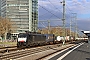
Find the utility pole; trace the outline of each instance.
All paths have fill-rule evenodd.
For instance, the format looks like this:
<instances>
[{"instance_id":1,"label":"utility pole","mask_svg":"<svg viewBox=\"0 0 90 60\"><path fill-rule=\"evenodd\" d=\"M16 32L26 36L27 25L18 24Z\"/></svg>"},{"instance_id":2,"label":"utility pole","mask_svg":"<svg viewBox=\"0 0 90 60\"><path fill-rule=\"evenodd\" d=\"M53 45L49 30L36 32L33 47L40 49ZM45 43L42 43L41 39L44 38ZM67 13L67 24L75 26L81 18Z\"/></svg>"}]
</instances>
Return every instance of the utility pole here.
<instances>
[{"instance_id":1,"label":"utility pole","mask_svg":"<svg viewBox=\"0 0 90 60\"><path fill-rule=\"evenodd\" d=\"M50 20L48 20L48 34L50 34Z\"/></svg>"},{"instance_id":2,"label":"utility pole","mask_svg":"<svg viewBox=\"0 0 90 60\"><path fill-rule=\"evenodd\" d=\"M72 18L71 16L70 25L70 36L71 38L71 34L72 22Z\"/></svg>"},{"instance_id":3,"label":"utility pole","mask_svg":"<svg viewBox=\"0 0 90 60\"><path fill-rule=\"evenodd\" d=\"M77 21L76 17L77 19L77 14L76 13L72 13L72 17L73 23L71 24L74 24L73 29L74 27L75 32L74 30L74 36L76 40L77 37L77 23L76 19Z\"/></svg>"},{"instance_id":4,"label":"utility pole","mask_svg":"<svg viewBox=\"0 0 90 60\"><path fill-rule=\"evenodd\" d=\"M76 13L75 20L76 20L75 25L75 31L76 29L75 36L75 40L77 37L77 15Z\"/></svg>"},{"instance_id":5,"label":"utility pole","mask_svg":"<svg viewBox=\"0 0 90 60\"><path fill-rule=\"evenodd\" d=\"M42 20L38 22L47 22L48 24L48 34L50 34L50 22L55 21L61 21L59 20L50 20L52 21L48 20Z\"/></svg>"},{"instance_id":6,"label":"utility pole","mask_svg":"<svg viewBox=\"0 0 90 60\"><path fill-rule=\"evenodd\" d=\"M71 15L70 26L70 38L72 35L72 26L73 22L72 24L73 17L71 13Z\"/></svg>"},{"instance_id":7,"label":"utility pole","mask_svg":"<svg viewBox=\"0 0 90 60\"><path fill-rule=\"evenodd\" d=\"M63 19L62 17L63 25L63 30L64 28L63 33L64 38L63 45L65 44L65 0L63 0L62 4L63 2Z\"/></svg>"}]
</instances>

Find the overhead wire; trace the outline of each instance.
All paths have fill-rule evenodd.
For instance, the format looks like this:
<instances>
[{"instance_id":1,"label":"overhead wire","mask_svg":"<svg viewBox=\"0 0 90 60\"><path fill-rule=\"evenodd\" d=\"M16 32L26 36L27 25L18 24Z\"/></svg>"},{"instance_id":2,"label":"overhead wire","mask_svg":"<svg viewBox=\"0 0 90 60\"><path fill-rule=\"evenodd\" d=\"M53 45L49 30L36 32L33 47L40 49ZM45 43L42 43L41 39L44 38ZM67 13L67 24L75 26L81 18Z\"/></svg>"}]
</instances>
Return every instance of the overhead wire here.
<instances>
[{"instance_id":1,"label":"overhead wire","mask_svg":"<svg viewBox=\"0 0 90 60\"><path fill-rule=\"evenodd\" d=\"M57 11L60 11L62 13L61 10L58 9L59 8L55 7L53 3L49 0L48 1L57 9L59 10Z\"/></svg>"},{"instance_id":2,"label":"overhead wire","mask_svg":"<svg viewBox=\"0 0 90 60\"><path fill-rule=\"evenodd\" d=\"M85 8L86 8L86 6L82 5L79 3L75 1L72 1L79 5ZM89 10L87 11L90 12ZM89 7L88 10L89 9L90 9ZM85 9L85 10L86 10L87 9Z\"/></svg>"},{"instance_id":3,"label":"overhead wire","mask_svg":"<svg viewBox=\"0 0 90 60\"><path fill-rule=\"evenodd\" d=\"M48 0L55 9L62 13L61 10L56 7L50 0ZM51 18L51 17L50 16L50 18Z\"/></svg>"},{"instance_id":4,"label":"overhead wire","mask_svg":"<svg viewBox=\"0 0 90 60\"><path fill-rule=\"evenodd\" d=\"M50 13L56 17L60 19L61 18L57 16L50 11L43 7L44 6L38 5L41 7L46 10L46 11Z\"/></svg>"},{"instance_id":5,"label":"overhead wire","mask_svg":"<svg viewBox=\"0 0 90 60\"><path fill-rule=\"evenodd\" d=\"M70 13L69 16L71 18L72 18L70 14L72 14L72 10L69 9L68 5L66 5L66 7L69 13ZM74 26L76 27L75 24ZM71 23L73 24L75 23ZM71 19L70 18L70 20L71 20ZM68 24L68 23L67 22L67 24ZM70 23L69 24L70 26ZM72 25L72 26L73 26L74 25Z\"/></svg>"},{"instance_id":6,"label":"overhead wire","mask_svg":"<svg viewBox=\"0 0 90 60\"><path fill-rule=\"evenodd\" d=\"M61 18L57 16L50 11L43 7L44 6L38 5L41 7L45 10L50 13L54 16L60 19ZM49 0L48 0L54 7L54 8L59 10L57 11L60 11L62 13L57 7L55 7L53 3ZM70 13L71 13L71 10L67 7ZM50 19L52 17L51 15ZM68 24L68 23L67 22L67 24ZM69 23L69 25L70 25L70 24Z\"/></svg>"},{"instance_id":7,"label":"overhead wire","mask_svg":"<svg viewBox=\"0 0 90 60\"><path fill-rule=\"evenodd\" d=\"M52 14L49 19L54 15L56 17L60 19L60 17L56 16L56 15L49 11L45 8L39 5L41 7L47 11Z\"/></svg>"},{"instance_id":8,"label":"overhead wire","mask_svg":"<svg viewBox=\"0 0 90 60\"><path fill-rule=\"evenodd\" d=\"M49 0L48 0L53 6L53 7L62 13L60 9L59 9Z\"/></svg>"},{"instance_id":9,"label":"overhead wire","mask_svg":"<svg viewBox=\"0 0 90 60\"><path fill-rule=\"evenodd\" d=\"M47 14L49 12L45 12L45 13L40 15L39 13L39 17L41 17ZM41 3L44 4L44 2ZM38 2L38 4L39 4L39 3ZM40 9L39 8L39 10L40 10Z\"/></svg>"},{"instance_id":10,"label":"overhead wire","mask_svg":"<svg viewBox=\"0 0 90 60\"><path fill-rule=\"evenodd\" d=\"M60 9L59 9L49 0L48 0L53 7L57 10L62 13ZM55 15L55 14L54 13L54 15ZM50 18L51 18L51 17L50 16Z\"/></svg>"},{"instance_id":11,"label":"overhead wire","mask_svg":"<svg viewBox=\"0 0 90 60\"><path fill-rule=\"evenodd\" d=\"M83 6L75 1L72 2L76 2L74 3L77 4L81 6ZM78 26L77 28L79 29L81 27ZM85 6L82 7L87 8ZM81 31L80 30L80 32L81 32Z\"/></svg>"},{"instance_id":12,"label":"overhead wire","mask_svg":"<svg viewBox=\"0 0 90 60\"><path fill-rule=\"evenodd\" d=\"M49 11L45 8L40 5L38 5L50 13L58 18L60 18L56 16L56 15ZM57 11L60 11L62 13L57 7L55 7L53 3L49 0L48 0L54 7L54 8L59 10ZM50 16L50 18L51 18L51 17Z\"/></svg>"}]
</instances>

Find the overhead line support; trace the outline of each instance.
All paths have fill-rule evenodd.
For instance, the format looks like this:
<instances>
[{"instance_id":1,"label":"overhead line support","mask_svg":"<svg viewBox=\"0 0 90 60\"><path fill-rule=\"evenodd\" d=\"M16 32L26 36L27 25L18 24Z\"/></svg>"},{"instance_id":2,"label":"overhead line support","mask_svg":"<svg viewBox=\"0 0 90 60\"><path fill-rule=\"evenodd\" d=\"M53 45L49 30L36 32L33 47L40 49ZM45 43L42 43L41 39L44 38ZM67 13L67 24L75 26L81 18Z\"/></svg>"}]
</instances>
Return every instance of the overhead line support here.
<instances>
[{"instance_id":1,"label":"overhead line support","mask_svg":"<svg viewBox=\"0 0 90 60\"><path fill-rule=\"evenodd\" d=\"M63 19L62 17L63 25L63 30L64 28L63 33L64 38L63 45L65 44L65 0L63 0L62 4L63 2Z\"/></svg>"}]
</instances>

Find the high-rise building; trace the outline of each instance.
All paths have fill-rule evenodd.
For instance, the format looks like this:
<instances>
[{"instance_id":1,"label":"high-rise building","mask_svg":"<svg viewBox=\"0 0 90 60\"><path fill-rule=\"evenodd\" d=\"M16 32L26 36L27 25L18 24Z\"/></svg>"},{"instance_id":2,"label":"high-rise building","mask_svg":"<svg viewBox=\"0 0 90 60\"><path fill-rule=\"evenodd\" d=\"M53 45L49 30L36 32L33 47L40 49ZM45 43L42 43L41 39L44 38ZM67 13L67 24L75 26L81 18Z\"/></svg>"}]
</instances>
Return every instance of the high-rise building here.
<instances>
[{"instance_id":1,"label":"high-rise building","mask_svg":"<svg viewBox=\"0 0 90 60\"><path fill-rule=\"evenodd\" d=\"M0 2L0 17L1 15L1 0Z\"/></svg>"},{"instance_id":2,"label":"high-rise building","mask_svg":"<svg viewBox=\"0 0 90 60\"><path fill-rule=\"evenodd\" d=\"M37 31L38 17L38 0L0 0L1 4L1 16L4 17L9 18L11 21L12 23L13 21L12 25L14 29L13 30L13 31L18 32L22 32L27 31L36 32Z\"/></svg>"}]
</instances>

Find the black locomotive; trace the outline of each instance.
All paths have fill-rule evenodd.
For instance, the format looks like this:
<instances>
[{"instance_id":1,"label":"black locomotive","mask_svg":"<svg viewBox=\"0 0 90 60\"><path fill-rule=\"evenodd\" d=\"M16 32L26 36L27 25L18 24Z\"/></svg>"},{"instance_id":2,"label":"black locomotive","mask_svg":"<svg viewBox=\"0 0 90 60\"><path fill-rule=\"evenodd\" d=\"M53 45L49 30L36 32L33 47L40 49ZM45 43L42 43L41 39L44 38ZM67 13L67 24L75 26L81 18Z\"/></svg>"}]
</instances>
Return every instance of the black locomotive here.
<instances>
[{"instance_id":1,"label":"black locomotive","mask_svg":"<svg viewBox=\"0 0 90 60\"><path fill-rule=\"evenodd\" d=\"M55 37L54 34L43 34L30 32L25 32L27 33L19 33L17 41L17 47L20 47L18 48L22 47L21 48L24 47L36 46L40 45L44 45L50 43L54 43L55 38L54 40Z\"/></svg>"}]
</instances>

